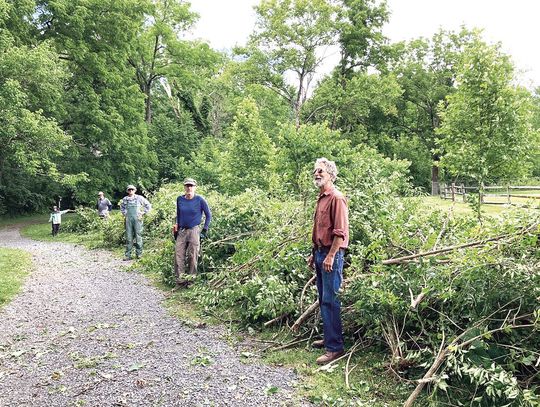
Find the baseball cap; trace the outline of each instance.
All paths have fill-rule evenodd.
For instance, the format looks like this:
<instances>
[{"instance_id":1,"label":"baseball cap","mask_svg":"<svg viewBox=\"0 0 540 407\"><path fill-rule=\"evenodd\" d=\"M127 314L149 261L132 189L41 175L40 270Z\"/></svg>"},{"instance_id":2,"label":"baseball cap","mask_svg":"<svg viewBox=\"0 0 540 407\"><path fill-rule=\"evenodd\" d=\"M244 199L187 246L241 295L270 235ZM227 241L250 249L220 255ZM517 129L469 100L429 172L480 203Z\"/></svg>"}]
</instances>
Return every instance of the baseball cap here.
<instances>
[{"instance_id":1,"label":"baseball cap","mask_svg":"<svg viewBox=\"0 0 540 407\"><path fill-rule=\"evenodd\" d=\"M186 178L183 183L185 185L192 185L197 186L197 182L194 179L190 178Z\"/></svg>"}]
</instances>

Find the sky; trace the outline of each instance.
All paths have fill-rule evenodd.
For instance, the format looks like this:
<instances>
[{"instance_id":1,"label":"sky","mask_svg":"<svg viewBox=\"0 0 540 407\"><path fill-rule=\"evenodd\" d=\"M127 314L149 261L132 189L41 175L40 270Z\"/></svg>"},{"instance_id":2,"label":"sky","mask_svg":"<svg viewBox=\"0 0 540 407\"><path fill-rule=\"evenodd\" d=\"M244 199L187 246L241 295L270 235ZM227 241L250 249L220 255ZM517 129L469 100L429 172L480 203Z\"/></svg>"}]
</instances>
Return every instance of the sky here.
<instances>
[{"instance_id":1,"label":"sky","mask_svg":"<svg viewBox=\"0 0 540 407\"><path fill-rule=\"evenodd\" d=\"M540 0L386 0L391 13L389 22L382 31L393 42L422 37L430 38L440 29L458 31L463 24L468 28L480 28L484 30L483 38L490 43L501 42L503 51L511 56L518 73L520 83L530 88L540 85L540 50L536 43L540 38L540 25L537 21L540 14ZM244 44L255 24L255 14L252 7L260 1L256 0L191 0L192 9L200 14L200 18L192 34L196 38L208 41L213 48L220 50L229 49L237 44Z\"/></svg>"}]
</instances>

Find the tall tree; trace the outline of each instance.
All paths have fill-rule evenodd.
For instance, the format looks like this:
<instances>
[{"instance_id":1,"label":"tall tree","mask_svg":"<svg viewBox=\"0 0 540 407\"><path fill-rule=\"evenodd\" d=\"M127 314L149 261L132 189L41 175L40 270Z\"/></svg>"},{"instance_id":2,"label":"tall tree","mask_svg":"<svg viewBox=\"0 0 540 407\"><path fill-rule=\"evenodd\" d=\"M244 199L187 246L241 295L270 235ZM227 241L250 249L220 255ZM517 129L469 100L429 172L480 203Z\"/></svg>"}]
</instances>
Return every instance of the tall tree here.
<instances>
[{"instance_id":1,"label":"tall tree","mask_svg":"<svg viewBox=\"0 0 540 407\"><path fill-rule=\"evenodd\" d=\"M382 70L394 74L403 90L403 96L397 105L398 114L388 118L387 128L390 135L395 139L413 140L422 150L431 154L431 193L437 195L439 191L439 167L438 163L440 156L436 144L440 134L435 130L440 126L439 103L455 91L456 77L456 67L467 44L480 38L480 31L463 29L459 32L449 32L441 30L428 40L422 38L406 43L401 43L394 46L393 54L388 55L388 66ZM403 152L395 151L399 158L409 158ZM417 184L424 185L423 180L417 180Z\"/></svg>"},{"instance_id":2,"label":"tall tree","mask_svg":"<svg viewBox=\"0 0 540 407\"><path fill-rule=\"evenodd\" d=\"M179 100L194 116L201 130L206 130L204 120L194 103L190 88L201 88L205 80L216 71L220 58L218 54L209 48L207 44L181 39L182 34L194 24L198 15L190 10L190 4L180 0L155 0L152 4L138 35L129 58L129 63L135 69L137 82L145 97L145 121L150 124L152 117L152 104L154 88L160 79L174 100Z\"/></svg>"},{"instance_id":3,"label":"tall tree","mask_svg":"<svg viewBox=\"0 0 540 407\"><path fill-rule=\"evenodd\" d=\"M267 190L273 177L273 159L275 155L275 148L269 136L263 131L258 109L253 99L247 97L240 105L236 114L235 120L231 126L224 167L223 179L226 190L231 193L241 192L248 188L258 188Z\"/></svg>"},{"instance_id":4,"label":"tall tree","mask_svg":"<svg viewBox=\"0 0 540 407\"><path fill-rule=\"evenodd\" d=\"M442 113L442 124L437 132L442 137L438 142L442 152L441 165L454 177L464 177L472 179L479 183L504 179L515 179L528 173L530 166L531 147L537 144L538 133L532 131L531 124L532 107L529 92L512 85L513 79L513 66L508 56L502 53L499 47L476 40L467 46L458 67L457 82L458 86L456 92L447 98L448 104Z\"/></svg>"},{"instance_id":5,"label":"tall tree","mask_svg":"<svg viewBox=\"0 0 540 407\"><path fill-rule=\"evenodd\" d=\"M77 146L62 166L68 172L84 172L88 174L88 182L74 190L75 196L84 200L90 199L98 189L123 190L124 184L138 182L147 186L155 182L156 155L150 150L151 144L143 118L144 98L135 82L133 69L127 63L129 55L150 6L149 1L129 0L119 0L112 2L105 0L40 0L33 17L40 28L41 38L50 40L66 62L71 74L66 87L67 114L61 125L73 138Z\"/></svg>"},{"instance_id":6,"label":"tall tree","mask_svg":"<svg viewBox=\"0 0 540 407\"><path fill-rule=\"evenodd\" d=\"M337 43L336 19L338 7L328 0L264 0L255 8L257 15L256 30L251 36L246 48L237 50L250 58L246 64L253 76L254 80L265 84L283 97L291 106L297 126L300 122L300 111L309 94L313 79L325 58L324 50Z\"/></svg>"},{"instance_id":7,"label":"tall tree","mask_svg":"<svg viewBox=\"0 0 540 407\"><path fill-rule=\"evenodd\" d=\"M6 211L15 212L30 210L38 210L51 203L51 191L62 182L68 183L69 179L58 170L57 163L71 144L71 138L61 130L55 118L63 115L63 87L68 74L52 47L46 43L31 47L22 44L28 39L20 35L23 30L11 30L19 24L12 22L21 18L14 12L23 10L0 0L0 145L0 214Z\"/></svg>"},{"instance_id":8,"label":"tall tree","mask_svg":"<svg viewBox=\"0 0 540 407\"><path fill-rule=\"evenodd\" d=\"M388 22L389 14L385 1L371 0L342 0L338 10L337 27L339 31L339 42L340 54L339 73L342 78L349 78L356 71L366 71L369 66L378 65L385 53L385 45L387 40L382 31L384 24Z\"/></svg>"}]
</instances>

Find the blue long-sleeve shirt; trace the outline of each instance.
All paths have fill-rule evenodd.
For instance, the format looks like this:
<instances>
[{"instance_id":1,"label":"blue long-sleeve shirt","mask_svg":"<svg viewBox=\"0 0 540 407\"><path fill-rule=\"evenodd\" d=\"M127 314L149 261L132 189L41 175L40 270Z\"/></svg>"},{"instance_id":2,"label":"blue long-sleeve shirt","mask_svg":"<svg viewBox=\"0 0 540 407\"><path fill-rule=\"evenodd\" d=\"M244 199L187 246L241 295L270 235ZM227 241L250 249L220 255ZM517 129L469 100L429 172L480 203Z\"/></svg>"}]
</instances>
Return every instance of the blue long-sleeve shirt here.
<instances>
[{"instance_id":1,"label":"blue long-sleeve shirt","mask_svg":"<svg viewBox=\"0 0 540 407\"><path fill-rule=\"evenodd\" d=\"M198 195L196 195L191 199L186 199L184 195L182 195L177 197L177 223L179 228L191 228L200 225L203 213L205 216L204 229L208 229L211 219L211 212L205 199Z\"/></svg>"}]
</instances>

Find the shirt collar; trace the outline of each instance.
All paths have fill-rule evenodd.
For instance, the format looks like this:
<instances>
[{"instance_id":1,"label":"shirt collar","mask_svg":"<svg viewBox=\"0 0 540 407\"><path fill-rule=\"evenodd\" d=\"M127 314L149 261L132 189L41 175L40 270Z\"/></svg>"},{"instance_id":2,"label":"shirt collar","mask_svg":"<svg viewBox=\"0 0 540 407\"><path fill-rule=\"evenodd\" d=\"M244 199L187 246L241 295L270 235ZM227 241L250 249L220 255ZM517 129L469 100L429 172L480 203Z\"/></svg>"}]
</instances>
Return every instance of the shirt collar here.
<instances>
[{"instance_id":1,"label":"shirt collar","mask_svg":"<svg viewBox=\"0 0 540 407\"><path fill-rule=\"evenodd\" d=\"M323 197L328 195L333 194L336 188L334 184L332 187L332 188L326 191L324 191L318 195L319 199Z\"/></svg>"}]
</instances>

